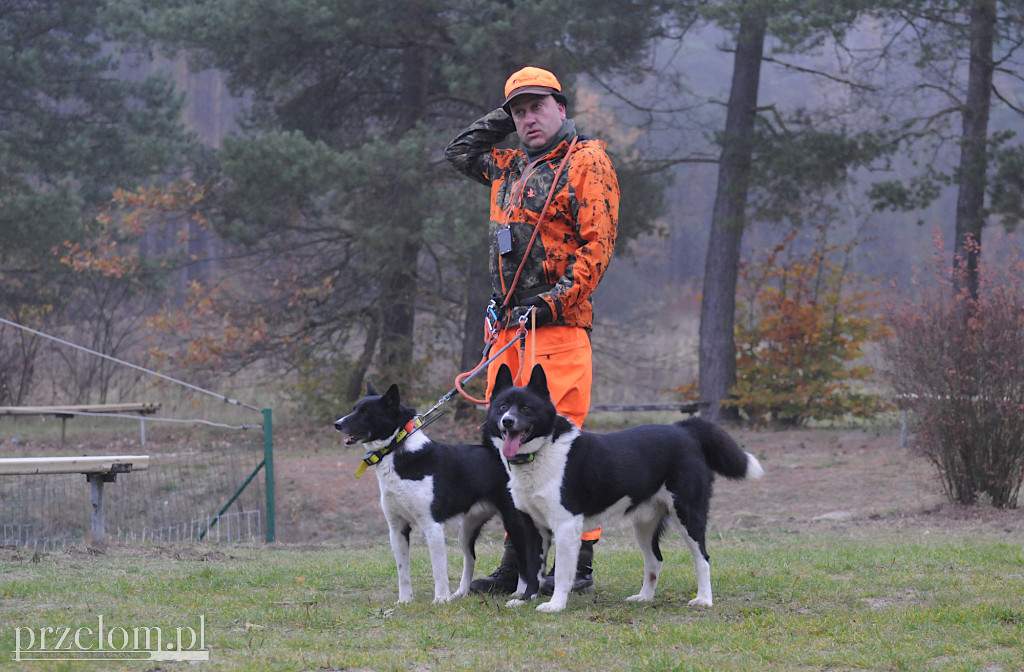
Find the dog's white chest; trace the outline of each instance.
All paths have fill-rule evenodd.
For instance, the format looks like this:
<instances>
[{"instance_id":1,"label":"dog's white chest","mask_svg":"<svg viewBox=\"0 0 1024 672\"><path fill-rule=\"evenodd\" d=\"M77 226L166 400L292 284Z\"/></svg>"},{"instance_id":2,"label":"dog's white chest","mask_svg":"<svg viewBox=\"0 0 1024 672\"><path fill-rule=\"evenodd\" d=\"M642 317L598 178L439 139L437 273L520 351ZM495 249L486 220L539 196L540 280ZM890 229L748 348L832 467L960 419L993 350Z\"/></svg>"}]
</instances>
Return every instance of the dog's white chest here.
<instances>
[{"instance_id":1,"label":"dog's white chest","mask_svg":"<svg viewBox=\"0 0 1024 672\"><path fill-rule=\"evenodd\" d=\"M535 487L529 482L534 479L526 478L521 478L519 483L510 482L510 488L515 506L529 515L536 521L548 521L561 518L567 513L561 502L561 480L548 481Z\"/></svg>"},{"instance_id":2,"label":"dog's white chest","mask_svg":"<svg viewBox=\"0 0 1024 672\"><path fill-rule=\"evenodd\" d=\"M399 520L419 526L432 521L430 513L434 490L434 480L431 475L419 480L402 479L395 471L393 459L385 459L375 467L380 489L382 509L389 521L395 522Z\"/></svg>"},{"instance_id":3,"label":"dog's white chest","mask_svg":"<svg viewBox=\"0 0 1024 672\"><path fill-rule=\"evenodd\" d=\"M562 482L568 457L568 450L575 432L562 440L552 442L538 451L534 462L524 465L511 467L509 486L515 506L525 512L539 523L548 524L572 515L562 506Z\"/></svg>"}]
</instances>

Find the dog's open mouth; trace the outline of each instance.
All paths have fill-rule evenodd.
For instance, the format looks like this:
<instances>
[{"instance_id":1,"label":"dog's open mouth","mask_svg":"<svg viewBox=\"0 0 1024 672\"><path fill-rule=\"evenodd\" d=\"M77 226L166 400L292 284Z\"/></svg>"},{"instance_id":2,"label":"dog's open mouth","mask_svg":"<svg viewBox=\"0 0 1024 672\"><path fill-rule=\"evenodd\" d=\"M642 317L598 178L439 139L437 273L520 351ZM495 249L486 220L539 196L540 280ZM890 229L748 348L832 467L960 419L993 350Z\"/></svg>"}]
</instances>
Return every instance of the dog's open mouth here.
<instances>
[{"instance_id":1,"label":"dog's open mouth","mask_svg":"<svg viewBox=\"0 0 1024 672\"><path fill-rule=\"evenodd\" d=\"M502 448L502 452L505 458L512 458L517 455L524 437L526 436L527 432L517 432L507 431L502 433L503 443Z\"/></svg>"},{"instance_id":2,"label":"dog's open mouth","mask_svg":"<svg viewBox=\"0 0 1024 672\"><path fill-rule=\"evenodd\" d=\"M364 442L369 436L365 433L347 434L344 437L344 441L345 445L352 445L358 443Z\"/></svg>"}]
</instances>

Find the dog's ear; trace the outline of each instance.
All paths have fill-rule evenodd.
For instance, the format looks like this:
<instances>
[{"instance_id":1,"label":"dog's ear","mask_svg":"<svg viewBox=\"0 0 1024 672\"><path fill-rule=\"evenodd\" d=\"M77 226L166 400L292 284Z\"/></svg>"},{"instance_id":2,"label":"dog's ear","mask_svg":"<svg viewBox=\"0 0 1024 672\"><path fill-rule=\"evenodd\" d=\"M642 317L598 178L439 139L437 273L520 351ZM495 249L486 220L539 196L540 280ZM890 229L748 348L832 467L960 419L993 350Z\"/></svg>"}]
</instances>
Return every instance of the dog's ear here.
<instances>
[{"instance_id":1,"label":"dog's ear","mask_svg":"<svg viewBox=\"0 0 1024 672\"><path fill-rule=\"evenodd\" d=\"M366 387L367 391L367 396L380 396L380 394L375 387L371 382L367 381Z\"/></svg>"},{"instance_id":2,"label":"dog's ear","mask_svg":"<svg viewBox=\"0 0 1024 672\"><path fill-rule=\"evenodd\" d=\"M399 389L396 384L392 384L382 397L383 400L386 404L397 407L400 403L400 398Z\"/></svg>"},{"instance_id":3,"label":"dog's ear","mask_svg":"<svg viewBox=\"0 0 1024 672\"><path fill-rule=\"evenodd\" d=\"M541 365L536 363L531 373L531 377L527 386L531 391L544 398L549 399L550 396L545 373Z\"/></svg>"},{"instance_id":4,"label":"dog's ear","mask_svg":"<svg viewBox=\"0 0 1024 672\"><path fill-rule=\"evenodd\" d=\"M505 389L513 386L514 382L512 378L511 371L507 364L501 364L497 373L492 391L492 396L493 396Z\"/></svg>"}]
</instances>

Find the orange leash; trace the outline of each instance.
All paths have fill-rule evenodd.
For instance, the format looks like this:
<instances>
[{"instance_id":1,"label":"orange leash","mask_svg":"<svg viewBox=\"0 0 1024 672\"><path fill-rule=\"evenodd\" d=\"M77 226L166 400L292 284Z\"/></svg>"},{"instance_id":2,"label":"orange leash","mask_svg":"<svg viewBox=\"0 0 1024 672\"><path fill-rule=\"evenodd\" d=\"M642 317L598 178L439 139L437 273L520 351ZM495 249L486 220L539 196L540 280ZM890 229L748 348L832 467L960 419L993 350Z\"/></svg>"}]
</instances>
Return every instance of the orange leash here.
<instances>
[{"instance_id":1,"label":"orange leash","mask_svg":"<svg viewBox=\"0 0 1024 672\"><path fill-rule=\"evenodd\" d=\"M485 336L487 344L481 361L470 371L459 374L455 379L455 389L466 399L475 405L486 405L488 401L475 398L465 391L464 384L474 377L485 367L515 342L511 341L500 351L491 358L487 356L490 349L496 341L496 334L492 331L490 336ZM516 338L520 340L524 349L527 333L524 320L517 329ZM524 357L520 356L520 367L513 380L518 379L522 372L523 362Z\"/></svg>"},{"instance_id":2,"label":"orange leash","mask_svg":"<svg viewBox=\"0 0 1024 672\"><path fill-rule=\"evenodd\" d=\"M463 386L468 380L476 375L488 362L487 356L491 348L497 340L497 331L488 328L489 321L485 320L484 336L485 344L483 355L479 363L471 370L457 375L454 382L455 389L467 400L476 405L486 405L486 400L479 400L467 393Z\"/></svg>"}]
</instances>

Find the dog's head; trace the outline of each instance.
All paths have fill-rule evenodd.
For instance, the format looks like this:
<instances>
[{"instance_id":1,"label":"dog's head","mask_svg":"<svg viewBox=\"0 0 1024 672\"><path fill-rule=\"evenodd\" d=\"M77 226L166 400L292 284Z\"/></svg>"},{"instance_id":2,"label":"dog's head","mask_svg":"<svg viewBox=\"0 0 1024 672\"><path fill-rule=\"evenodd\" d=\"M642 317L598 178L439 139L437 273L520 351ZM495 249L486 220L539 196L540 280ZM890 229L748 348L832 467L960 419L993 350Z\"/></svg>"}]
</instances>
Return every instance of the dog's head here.
<instances>
[{"instance_id":1,"label":"dog's head","mask_svg":"<svg viewBox=\"0 0 1024 672\"><path fill-rule=\"evenodd\" d=\"M345 434L345 444L349 445L390 439L416 413L411 409L402 405L397 385L392 384L382 396L371 383L367 383L367 395L356 403L351 413L337 420L334 424L336 430Z\"/></svg>"},{"instance_id":2,"label":"dog's head","mask_svg":"<svg viewBox=\"0 0 1024 672\"><path fill-rule=\"evenodd\" d=\"M535 452L540 446L540 442L530 450L529 444L533 439L551 435L558 414L551 401L545 373L540 364L534 367L528 384L524 387L515 387L509 366L502 364L497 374L489 403L485 430L489 441L499 448L506 458L513 458L524 448L526 453Z\"/></svg>"}]
</instances>

